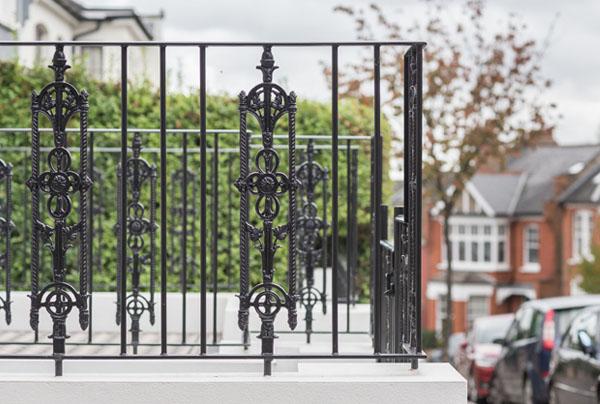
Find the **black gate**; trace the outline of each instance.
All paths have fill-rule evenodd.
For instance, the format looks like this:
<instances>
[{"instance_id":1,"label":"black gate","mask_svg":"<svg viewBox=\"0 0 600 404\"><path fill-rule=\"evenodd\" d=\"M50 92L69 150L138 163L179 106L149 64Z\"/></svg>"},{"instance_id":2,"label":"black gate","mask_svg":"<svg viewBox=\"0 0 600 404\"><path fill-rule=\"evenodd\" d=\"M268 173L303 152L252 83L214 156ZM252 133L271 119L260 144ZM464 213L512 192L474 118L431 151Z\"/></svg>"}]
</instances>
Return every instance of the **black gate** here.
<instances>
[{"instance_id":1,"label":"black gate","mask_svg":"<svg viewBox=\"0 0 600 404\"><path fill-rule=\"evenodd\" d=\"M31 96L32 127L13 130L18 134L31 133L31 171L26 182L31 192L31 210L22 215L30 226L30 322L36 342L41 307L47 311L53 324L51 353L25 357L33 359L54 358L57 376L62 374L62 361L81 359L263 359L265 375L271 374L273 360L348 359L411 362L414 368L424 356L421 347L421 174L422 42L280 43L84 43L72 42L50 43L0 42L0 46L52 46L55 50L51 66L55 80ZM296 119L301 113L294 94L272 81L275 70L274 49L286 48L325 47L331 51L331 131L324 135L296 135ZM381 48L404 47L404 207L394 208L392 241L387 240L388 216L382 190L386 179L382 133ZM63 48L85 45L120 48L120 128L88 130L88 94L65 81L68 65ZM258 66L263 80L247 93L239 93L239 128L207 129L207 49L251 47L263 52ZM360 207L357 167L370 157L357 146L360 140L371 139L370 259L373 353L352 353L340 348L340 336L350 332L350 307L360 303L356 282L362 264L358 259L359 229L357 218ZM345 47L367 47L373 51L373 136L356 136L340 134L339 93L339 49ZM84 330L91 324L94 272L115 273L117 295L116 304L120 355L71 355L66 348L67 319L75 307L79 313L79 327ZM128 128L128 50L139 46L159 48L159 83L160 129L141 130ZM167 127L167 50L171 47L186 47L199 53L199 127L176 130ZM104 262L95 239L103 233L101 224L110 199L97 188L92 192L92 181L109 181L108 174L94 167L96 136L103 132L120 133L118 144L103 149L119 156L116 235L119 262L112 268ZM261 354L226 354L217 352L222 345L217 338L217 304L219 291L235 289L239 296L240 347L252 344L252 317L260 321ZM13 232L11 190L16 178L9 159L0 159L0 177L4 196L0 198L0 270L4 276L5 292L0 302L7 324L11 319L11 236ZM329 351L317 354L280 354L274 344L276 336L293 332L303 313L307 341L317 332L327 334L331 342ZM175 288L182 296L182 344L199 350L189 355L170 355L167 335L168 295ZM160 355L138 355L141 318L145 315L160 328ZM199 297L199 342L186 342L186 296ZM340 149L347 146L346 221L340 224ZM144 153L157 153L153 164L141 157L144 134L159 136L159 146L144 148ZM177 159L170 158L167 135L183 135ZM209 288L213 295L213 344L207 341ZM235 215L233 185L239 193L239 246L232 225ZM340 229L346 236L346 273L340 267ZM330 326L325 330L313 329L317 305ZM234 148L220 147L219 136L240 136ZM339 304L346 303L346 331L339 331ZM218 206L228 204L227 225L221 226ZM283 308L287 313L287 329L278 329L277 318ZM227 266L217 266L219 250L227 246ZM220 163L225 163L229 184L219 184ZM306 161L297 164L297 154L306 139ZM327 151L319 157L328 164L317 164L314 153L319 145ZM179 273L179 283L172 289L168 283L168 275ZM315 268L322 269L323 284L315 284ZM51 128L40 126L40 116L48 118ZM52 256L50 262L43 261L43 248ZM239 271L239 290L231 281ZM233 256L239 253L240 267L233 265ZM188 134L195 134L193 145L188 145ZM231 167L239 160L239 174ZM77 127L68 124L78 115ZM0 153L14 150L0 146ZM16 357L0 353L0 359ZM284 255L288 265L279 265ZM93 343L91 328L88 343ZM216 349L208 354L209 344Z\"/></svg>"}]
</instances>

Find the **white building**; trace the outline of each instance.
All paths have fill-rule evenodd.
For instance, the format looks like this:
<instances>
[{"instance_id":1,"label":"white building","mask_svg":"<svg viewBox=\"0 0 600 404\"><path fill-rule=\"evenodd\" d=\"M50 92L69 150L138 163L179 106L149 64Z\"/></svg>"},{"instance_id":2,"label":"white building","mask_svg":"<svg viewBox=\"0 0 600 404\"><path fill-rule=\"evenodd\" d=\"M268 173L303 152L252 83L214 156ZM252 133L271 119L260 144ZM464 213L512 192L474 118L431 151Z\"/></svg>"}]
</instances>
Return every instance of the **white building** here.
<instances>
[{"instance_id":1,"label":"white building","mask_svg":"<svg viewBox=\"0 0 600 404\"><path fill-rule=\"evenodd\" d=\"M164 16L162 11L155 15L141 15L131 8L97 7L86 7L73 0L0 0L0 40L39 41L143 41L161 40L161 21ZM76 56L82 56L90 73L100 79L117 79L120 73L120 49L116 47L105 47L84 46L65 50L68 58L72 58L74 51ZM130 47L129 52L129 79L148 79L156 83L158 79L158 48ZM51 62L52 48L44 49L40 47L22 47L14 48L0 47L0 58L4 59L17 57L21 63L27 66L38 64L47 65Z\"/></svg>"}]
</instances>

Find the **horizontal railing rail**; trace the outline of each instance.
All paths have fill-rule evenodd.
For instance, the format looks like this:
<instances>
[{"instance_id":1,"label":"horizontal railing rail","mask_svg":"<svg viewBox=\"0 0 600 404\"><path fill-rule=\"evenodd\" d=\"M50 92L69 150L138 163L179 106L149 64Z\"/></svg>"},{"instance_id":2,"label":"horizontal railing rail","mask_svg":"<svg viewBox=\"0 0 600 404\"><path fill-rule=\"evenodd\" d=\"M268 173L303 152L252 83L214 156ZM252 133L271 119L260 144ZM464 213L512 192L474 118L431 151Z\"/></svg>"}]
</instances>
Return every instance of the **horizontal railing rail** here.
<instances>
[{"instance_id":1,"label":"horizontal railing rail","mask_svg":"<svg viewBox=\"0 0 600 404\"><path fill-rule=\"evenodd\" d=\"M273 360L357 359L406 362L415 367L422 358L420 288L421 166L422 42L282 42L278 43L172 42L0 42L0 46L54 48L51 64L55 79L32 94L31 102L31 127L0 128L0 158L11 171L0 174L0 223L5 223L0 234L0 260L5 294L0 303L10 330L10 317L19 321L28 316L34 344L47 345L39 340L39 332L50 322L52 349L45 355L26 353L15 355L1 350L8 342L0 340L0 358L53 359L56 375L61 375L63 360L100 359L261 359L265 375L271 374ZM273 81L277 68L273 50L283 48L324 47L331 51L331 130L324 134L296 133L296 119L303 114L294 94ZM384 162L389 152L383 148L382 123L381 52L384 47L404 47L404 208L394 212L394 240L387 240L387 211L384 204ZM237 128L207 128L207 48L255 47L260 54L258 84L239 95ZM80 89L70 83L65 47L92 46L120 49L120 128L100 128L88 116L96 88ZM368 135L344 134L340 128L339 48L360 47L373 51L373 128ZM175 47L198 48L198 128L167 128L167 49ZM129 128L129 48L158 47L158 128ZM353 317L365 296L359 292L364 273L370 275L372 353L340 350L340 336L365 333ZM310 336L328 336L328 352L316 354L281 354L276 348L276 333L283 338L295 333L305 334L307 343L317 343ZM118 341L96 341L92 330L101 313L94 308L113 303ZM15 277L30 283L28 314L9 302L22 297L13 289ZM236 293L238 342L222 339L232 317L227 293ZM118 353L94 355L69 351L93 344L119 347ZM102 274L113 283L107 291L116 295L116 304L103 298L94 280ZM67 341L77 322L88 340ZM197 347L195 352L183 356L171 347ZM258 334L260 354L253 353L250 336ZM158 341L144 340L144 333L157 328ZM364 232L363 210L369 209L370 232ZM362 183L366 165L370 164L370 188ZM175 333L172 318L174 304L180 310ZM240 346L241 354L226 353L220 349ZM142 348L161 348L155 355L137 350ZM359 251L368 251L369 264L359 256ZM248 129L250 119L255 121L258 131ZM370 201L362 200L366 188L370 189ZM105 253L116 248L116 257Z\"/></svg>"}]
</instances>

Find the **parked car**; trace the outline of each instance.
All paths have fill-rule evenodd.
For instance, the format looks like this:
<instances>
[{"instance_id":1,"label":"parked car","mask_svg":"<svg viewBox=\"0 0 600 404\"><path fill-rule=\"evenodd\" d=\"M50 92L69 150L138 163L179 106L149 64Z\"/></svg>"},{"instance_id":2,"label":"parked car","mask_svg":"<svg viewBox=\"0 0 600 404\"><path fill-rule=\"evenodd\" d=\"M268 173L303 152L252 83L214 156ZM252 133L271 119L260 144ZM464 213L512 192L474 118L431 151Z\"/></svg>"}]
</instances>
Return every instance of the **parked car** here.
<instances>
[{"instance_id":1,"label":"parked car","mask_svg":"<svg viewBox=\"0 0 600 404\"><path fill-rule=\"evenodd\" d=\"M580 310L586 307L600 304L600 295L587 295L581 296L560 297L530 301L523 304L517 313L504 339L498 341L503 347L492 378L490 390L490 401L497 403L509 402L528 403L544 403L548 401L548 380L551 355L554 348L560 345L560 340L572 320Z\"/></svg>"},{"instance_id":2,"label":"parked car","mask_svg":"<svg viewBox=\"0 0 600 404\"><path fill-rule=\"evenodd\" d=\"M549 385L550 392L549 396L551 404L576 404L591 403L596 404L600 402L600 326L599 322L600 306L595 306L579 313L572 321L559 347L556 348L552 356Z\"/></svg>"},{"instance_id":3,"label":"parked car","mask_svg":"<svg viewBox=\"0 0 600 404\"><path fill-rule=\"evenodd\" d=\"M480 402L485 402L489 393L489 384L497 361L503 346L494 342L504 337L514 318L513 314L498 315L481 317L474 320L472 328L460 350L456 357L455 366L458 370L468 382L468 396L471 401Z\"/></svg>"}]
</instances>

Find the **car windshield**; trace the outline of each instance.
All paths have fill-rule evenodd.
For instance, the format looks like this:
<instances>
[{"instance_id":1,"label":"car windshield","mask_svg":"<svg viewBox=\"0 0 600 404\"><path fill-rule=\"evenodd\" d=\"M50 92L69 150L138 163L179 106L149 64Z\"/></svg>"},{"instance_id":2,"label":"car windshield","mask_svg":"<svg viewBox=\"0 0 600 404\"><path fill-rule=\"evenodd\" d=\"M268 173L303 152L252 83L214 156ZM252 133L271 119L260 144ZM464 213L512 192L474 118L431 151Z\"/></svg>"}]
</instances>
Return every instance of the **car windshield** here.
<instances>
[{"instance_id":1,"label":"car windshield","mask_svg":"<svg viewBox=\"0 0 600 404\"><path fill-rule=\"evenodd\" d=\"M495 340L503 338L514 318L510 316L503 316L496 318L491 318L479 319L475 322L474 329L474 338L476 343L484 344L491 343Z\"/></svg>"}]
</instances>

